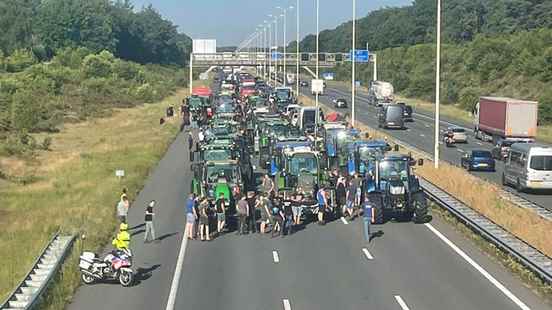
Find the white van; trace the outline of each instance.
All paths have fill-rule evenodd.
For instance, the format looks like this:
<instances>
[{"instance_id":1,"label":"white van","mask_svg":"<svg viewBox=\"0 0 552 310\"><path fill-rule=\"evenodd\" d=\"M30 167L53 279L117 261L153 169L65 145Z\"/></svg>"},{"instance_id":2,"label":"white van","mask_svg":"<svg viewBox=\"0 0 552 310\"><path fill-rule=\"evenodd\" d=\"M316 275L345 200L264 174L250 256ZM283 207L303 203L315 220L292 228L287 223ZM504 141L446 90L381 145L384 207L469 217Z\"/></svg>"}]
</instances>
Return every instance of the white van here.
<instances>
[{"instance_id":1,"label":"white van","mask_svg":"<svg viewBox=\"0 0 552 310\"><path fill-rule=\"evenodd\" d=\"M312 107L303 107L298 111L297 127L302 131L308 133L314 133L315 129L315 125L319 125L323 119L323 115L321 110L322 109L318 108L318 113L316 107Z\"/></svg>"},{"instance_id":2,"label":"white van","mask_svg":"<svg viewBox=\"0 0 552 310\"><path fill-rule=\"evenodd\" d=\"M525 189L552 189L552 147L529 143L514 143L509 151L508 156L505 161L505 167L501 182L505 185L510 185L515 186L518 191L522 191Z\"/></svg>"}]
</instances>

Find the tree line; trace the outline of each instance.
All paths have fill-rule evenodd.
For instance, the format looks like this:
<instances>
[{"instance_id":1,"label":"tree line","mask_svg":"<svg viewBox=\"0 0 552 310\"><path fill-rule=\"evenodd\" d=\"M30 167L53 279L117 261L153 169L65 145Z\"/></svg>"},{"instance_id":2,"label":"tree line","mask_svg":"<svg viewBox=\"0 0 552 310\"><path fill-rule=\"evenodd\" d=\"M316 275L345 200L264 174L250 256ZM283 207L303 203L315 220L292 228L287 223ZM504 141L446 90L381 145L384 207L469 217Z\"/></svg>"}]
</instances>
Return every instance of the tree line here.
<instances>
[{"instance_id":1,"label":"tree line","mask_svg":"<svg viewBox=\"0 0 552 310\"><path fill-rule=\"evenodd\" d=\"M539 101L539 120L541 124L552 124L552 13L552 0L447 0L443 2L443 34L441 86L442 102L457 105L470 112L478 97L485 95L507 96ZM372 12L357 22L359 48L368 42L371 50L376 50L378 57L378 78L393 83L397 91L407 96L434 101L435 55L435 21L436 5L434 0L415 0L412 5L400 8L386 8ZM349 51L351 47L351 22L320 33L320 51ZM367 86L372 76L372 65L358 65L358 78ZM334 69L338 79L350 80L350 63ZM308 36L300 43L305 51L314 50L315 36Z\"/></svg>"},{"instance_id":2,"label":"tree line","mask_svg":"<svg viewBox=\"0 0 552 310\"><path fill-rule=\"evenodd\" d=\"M178 87L187 85L187 74L182 66L191 48L191 40L185 35L177 32L176 26L166 20L151 6L135 11L130 1L87 0L0 0L0 118L0 155L33 155L36 149L49 149L50 137L39 138L33 133L58 131L65 122L74 122L107 115L116 107L131 107L138 104L154 102L166 96Z\"/></svg>"},{"instance_id":3,"label":"tree line","mask_svg":"<svg viewBox=\"0 0 552 310\"><path fill-rule=\"evenodd\" d=\"M6 56L19 49L29 49L38 60L47 60L55 55L56 51L68 47L83 47L95 53L103 51L108 51L119 58L144 64L149 63L182 65L191 49L191 38L177 31L177 26L162 17L151 5L136 12L130 0L47 0L1 0L0 5L0 50Z\"/></svg>"}]
</instances>

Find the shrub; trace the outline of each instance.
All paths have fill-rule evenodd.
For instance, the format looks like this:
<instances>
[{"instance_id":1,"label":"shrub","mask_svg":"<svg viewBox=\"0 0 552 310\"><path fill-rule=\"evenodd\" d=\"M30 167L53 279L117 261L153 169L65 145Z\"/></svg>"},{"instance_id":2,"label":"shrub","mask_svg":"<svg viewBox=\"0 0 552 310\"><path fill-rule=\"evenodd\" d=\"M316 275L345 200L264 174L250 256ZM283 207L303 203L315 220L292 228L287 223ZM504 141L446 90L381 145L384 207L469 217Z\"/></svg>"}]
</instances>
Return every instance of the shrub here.
<instances>
[{"instance_id":1,"label":"shrub","mask_svg":"<svg viewBox=\"0 0 552 310\"><path fill-rule=\"evenodd\" d=\"M84 73L86 77L91 78L105 78L111 76L113 73L113 68L114 56L110 52L104 51L99 54L93 54L89 55L84 58L82 68Z\"/></svg>"},{"instance_id":2,"label":"shrub","mask_svg":"<svg viewBox=\"0 0 552 310\"><path fill-rule=\"evenodd\" d=\"M16 50L14 53L4 59L6 71L11 72L19 72L31 66L37 62L37 61L33 54L26 50Z\"/></svg>"}]
</instances>

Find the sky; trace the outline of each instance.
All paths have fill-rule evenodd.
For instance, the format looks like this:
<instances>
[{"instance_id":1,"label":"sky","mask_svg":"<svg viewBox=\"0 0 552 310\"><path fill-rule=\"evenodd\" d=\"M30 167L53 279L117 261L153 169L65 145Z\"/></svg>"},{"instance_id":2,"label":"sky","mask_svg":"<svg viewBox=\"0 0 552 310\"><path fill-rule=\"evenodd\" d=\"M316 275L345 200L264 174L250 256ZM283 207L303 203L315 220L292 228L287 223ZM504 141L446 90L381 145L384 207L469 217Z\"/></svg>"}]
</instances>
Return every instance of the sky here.
<instances>
[{"instance_id":1,"label":"sky","mask_svg":"<svg viewBox=\"0 0 552 310\"><path fill-rule=\"evenodd\" d=\"M179 26L179 30L195 39L217 39L217 46L236 46L254 32L258 25L269 19L268 14L275 15L282 10L276 9L277 6L283 7L296 6L296 0L132 0L136 9L152 4L164 17L172 21ZM352 0L320 0L320 30L332 29L344 22L352 19ZM316 15L315 6L316 0L300 0L300 26L301 38L316 31ZM413 0L356 0L356 7L357 18L366 16L368 12L386 6L402 6L410 4ZM293 41L296 37L296 17L295 9L287 12L287 42ZM278 26L283 32L283 20L281 16Z\"/></svg>"}]
</instances>

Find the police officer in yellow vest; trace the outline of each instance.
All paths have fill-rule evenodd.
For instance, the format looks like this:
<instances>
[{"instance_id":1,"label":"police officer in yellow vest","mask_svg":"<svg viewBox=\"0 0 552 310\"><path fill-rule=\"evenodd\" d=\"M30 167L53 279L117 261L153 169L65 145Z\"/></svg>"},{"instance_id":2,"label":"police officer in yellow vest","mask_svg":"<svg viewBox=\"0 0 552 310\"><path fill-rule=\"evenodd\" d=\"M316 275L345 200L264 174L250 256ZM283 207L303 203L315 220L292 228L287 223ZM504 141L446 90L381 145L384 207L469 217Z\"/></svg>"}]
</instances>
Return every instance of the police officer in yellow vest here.
<instances>
[{"instance_id":1,"label":"police officer in yellow vest","mask_svg":"<svg viewBox=\"0 0 552 310\"><path fill-rule=\"evenodd\" d=\"M130 235L128 232L128 225L125 223L121 223L119 228L119 232L114 239L113 238L112 244L116 249L117 250L122 250L127 249L127 251L130 247Z\"/></svg>"}]
</instances>

